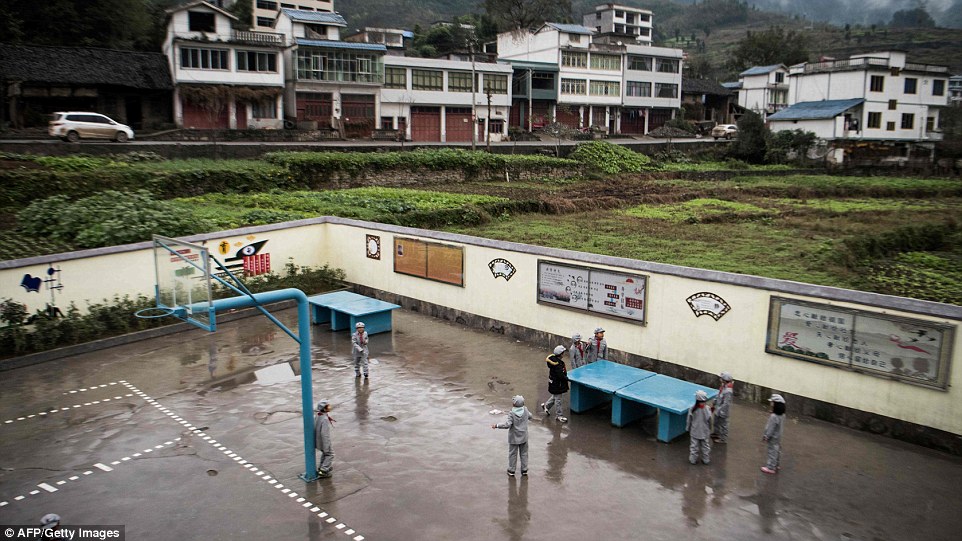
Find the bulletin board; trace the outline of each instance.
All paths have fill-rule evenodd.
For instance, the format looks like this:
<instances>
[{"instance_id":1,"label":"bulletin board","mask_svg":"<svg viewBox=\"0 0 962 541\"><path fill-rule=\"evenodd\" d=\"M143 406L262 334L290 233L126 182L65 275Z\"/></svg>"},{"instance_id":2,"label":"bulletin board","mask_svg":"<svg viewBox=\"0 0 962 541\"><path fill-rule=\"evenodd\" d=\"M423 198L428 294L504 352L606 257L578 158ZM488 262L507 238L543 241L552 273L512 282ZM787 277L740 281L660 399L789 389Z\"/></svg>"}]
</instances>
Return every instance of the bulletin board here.
<instances>
[{"instance_id":1,"label":"bulletin board","mask_svg":"<svg viewBox=\"0 0 962 541\"><path fill-rule=\"evenodd\" d=\"M537 301L614 317L645 323L647 303L647 276L577 266L539 259L538 266L538 284Z\"/></svg>"},{"instance_id":2,"label":"bulletin board","mask_svg":"<svg viewBox=\"0 0 962 541\"><path fill-rule=\"evenodd\" d=\"M777 297L772 297L770 302L769 329L766 344L767 353L833 366L866 374L885 377L945 390L947 386L955 327L933 322Z\"/></svg>"},{"instance_id":3,"label":"bulletin board","mask_svg":"<svg viewBox=\"0 0 962 541\"><path fill-rule=\"evenodd\" d=\"M411 275L464 287L464 264L463 247L459 246L427 242L418 239L399 237L394 237L394 270L398 273Z\"/></svg>"}]
</instances>

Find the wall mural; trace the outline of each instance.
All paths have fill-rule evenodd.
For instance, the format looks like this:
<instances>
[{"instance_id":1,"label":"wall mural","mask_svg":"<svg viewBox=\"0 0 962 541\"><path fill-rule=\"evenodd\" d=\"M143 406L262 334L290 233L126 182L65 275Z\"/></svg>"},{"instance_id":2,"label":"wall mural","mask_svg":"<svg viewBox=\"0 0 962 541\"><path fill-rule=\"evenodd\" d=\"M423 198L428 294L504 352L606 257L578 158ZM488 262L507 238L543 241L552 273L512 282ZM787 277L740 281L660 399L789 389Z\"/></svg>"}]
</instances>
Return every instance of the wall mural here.
<instances>
[{"instance_id":1,"label":"wall mural","mask_svg":"<svg viewBox=\"0 0 962 541\"><path fill-rule=\"evenodd\" d=\"M686 301L696 316L708 315L717 321L727 313L731 308L729 304L722 298L714 293L706 292L699 292L688 297Z\"/></svg>"},{"instance_id":2,"label":"wall mural","mask_svg":"<svg viewBox=\"0 0 962 541\"><path fill-rule=\"evenodd\" d=\"M55 267L51 264L45 272L46 279L39 276L33 276L29 273L24 274L20 284L28 293L34 292L39 294L42 286L46 286L47 291L50 293L50 299L46 306L45 311L46 315L52 318L59 317L63 317L62 311L56 304L56 293L62 291L64 288L61 278L61 267ZM35 315L31 320L35 319Z\"/></svg>"},{"instance_id":3,"label":"wall mural","mask_svg":"<svg viewBox=\"0 0 962 541\"><path fill-rule=\"evenodd\" d=\"M501 258L497 258L489 262L488 266L491 271L494 278L503 277L507 281L509 281L516 271L516 267L508 260Z\"/></svg>"},{"instance_id":4,"label":"wall mural","mask_svg":"<svg viewBox=\"0 0 962 541\"><path fill-rule=\"evenodd\" d=\"M245 278L271 273L271 265L270 254L263 249L270 239L258 240L253 234L245 237L246 242L242 241L237 241L232 244L225 239L217 244L217 249L220 256L230 256L220 260L225 268L235 275L241 272ZM212 269L214 275L223 278L227 276L225 272Z\"/></svg>"}]
</instances>

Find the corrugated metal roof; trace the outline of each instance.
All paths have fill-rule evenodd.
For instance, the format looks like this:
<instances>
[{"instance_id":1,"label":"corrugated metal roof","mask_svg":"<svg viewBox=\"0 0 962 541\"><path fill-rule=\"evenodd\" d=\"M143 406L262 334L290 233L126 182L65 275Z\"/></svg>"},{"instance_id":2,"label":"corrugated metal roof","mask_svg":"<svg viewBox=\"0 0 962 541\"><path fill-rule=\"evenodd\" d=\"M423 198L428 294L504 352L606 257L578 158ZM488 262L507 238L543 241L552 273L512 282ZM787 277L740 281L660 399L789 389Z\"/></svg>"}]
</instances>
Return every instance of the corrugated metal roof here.
<instances>
[{"instance_id":1,"label":"corrugated metal roof","mask_svg":"<svg viewBox=\"0 0 962 541\"><path fill-rule=\"evenodd\" d=\"M386 52L386 46L382 44L375 44L355 42L324 40L316 40L304 38L296 38L295 41L298 46L309 46L330 48Z\"/></svg>"},{"instance_id":2,"label":"corrugated metal roof","mask_svg":"<svg viewBox=\"0 0 962 541\"><path fill-rule=\"evenodd\" d=\"M545 25L553 28L559 31L573 34L588 35L592 35L595 31L581 25L573 24L569 24L546 22Z\"/></svg>"},{"instance_id":3,"label":"corrugated metal roof","mask_svg":"<svg viewBox=\"0 0 962 541\"><path fill-rule=\"evenodd\" d=\"M856 99L836 100L826 100L814 102L805 102L797 103L787 108L767 117L768 120L808 120L831 119L858 105L862 104L865 100L861 98Z\"/></svg>"},{"instance_id":4,"label":"corrugated metal roof","mask_svg":"<svg viewBox=\"0 0 962 541\"><path fill-rule=\"evenodd\" d=\"M784 67L781 63L776 65L762 66L756 66L752 67L746 70L739 74L742 76L763 75Z\"/></svg>"},{"instance_id":5,"label":"corrugated metal roof","mask_svg":"<svg viewBox=\"0 0 962 541\"><path fill-rule=\"evenodd\" d=\"M293 21L298 22L321 23L344 27L348 26L345 20L341 15L337 13L296 10L288 8L283 8L280 10Z\"/></svg>"},{"instance_id":6,"label":"corrugated metal roof","mask_svg":"<svg viewBox=\"0 0 962 541\"><path fill-rule=\"evenodd\" d=\"M499 60L499 63L506 63L516 69L530 69L537 71L557 72L561 70L557 64L510 60Z\"/></svg>"},{"instance_id":7,"label":"corrugated metal roof","mask_svg":"<svg viewBox=\"0 0 962 541\"><path fill-rule=\"evenodd\" d=\"M742 89L742 83L740 82L722 82L721 85L722 86L729 89L730 90L738 90Z\"/></svg>"}]
</instances>

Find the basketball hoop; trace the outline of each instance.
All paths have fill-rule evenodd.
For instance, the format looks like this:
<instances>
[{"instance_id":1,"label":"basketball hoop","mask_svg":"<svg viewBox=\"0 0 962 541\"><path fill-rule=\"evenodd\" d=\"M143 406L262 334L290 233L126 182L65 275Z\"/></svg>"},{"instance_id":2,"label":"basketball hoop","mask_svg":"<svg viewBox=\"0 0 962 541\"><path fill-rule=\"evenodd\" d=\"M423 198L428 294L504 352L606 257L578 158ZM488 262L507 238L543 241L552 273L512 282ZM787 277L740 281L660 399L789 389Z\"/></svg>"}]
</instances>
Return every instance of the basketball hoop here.
<instances>
[{"instance_id":1,"label":"basketball hoop","mask_svg":"<svg viewBox=\"0 0 962 541\"><path fill-rule=\"evenodd\" d=\"M134 315L139 318L146 319L156 319L171 316L175 316L175 309L166 307L149 307L136 311Z\"/></svg>"}]
</instances>

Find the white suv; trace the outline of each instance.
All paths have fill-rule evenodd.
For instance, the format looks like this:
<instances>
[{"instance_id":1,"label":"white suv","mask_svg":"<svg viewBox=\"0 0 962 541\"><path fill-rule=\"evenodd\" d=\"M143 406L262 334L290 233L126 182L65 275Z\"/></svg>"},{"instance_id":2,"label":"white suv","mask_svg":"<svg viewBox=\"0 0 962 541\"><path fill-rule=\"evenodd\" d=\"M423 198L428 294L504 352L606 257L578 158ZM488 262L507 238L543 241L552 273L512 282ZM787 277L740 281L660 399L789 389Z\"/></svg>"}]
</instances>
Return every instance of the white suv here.
<instances>
[{"instance_id":1,"label":"white suv","mask_svg":"<svg viewBox=\"0 0 962 541\"><path fill-rule=\"evenodd\" d=\"M83 138L101 138L113 140L119 142L125 142L134 139L134 131L126 125L117 122L101 114L89 112L58 112L52 114L49 124L49 135L70 142L76 142Z\"/></svg>"}]
</instances>

